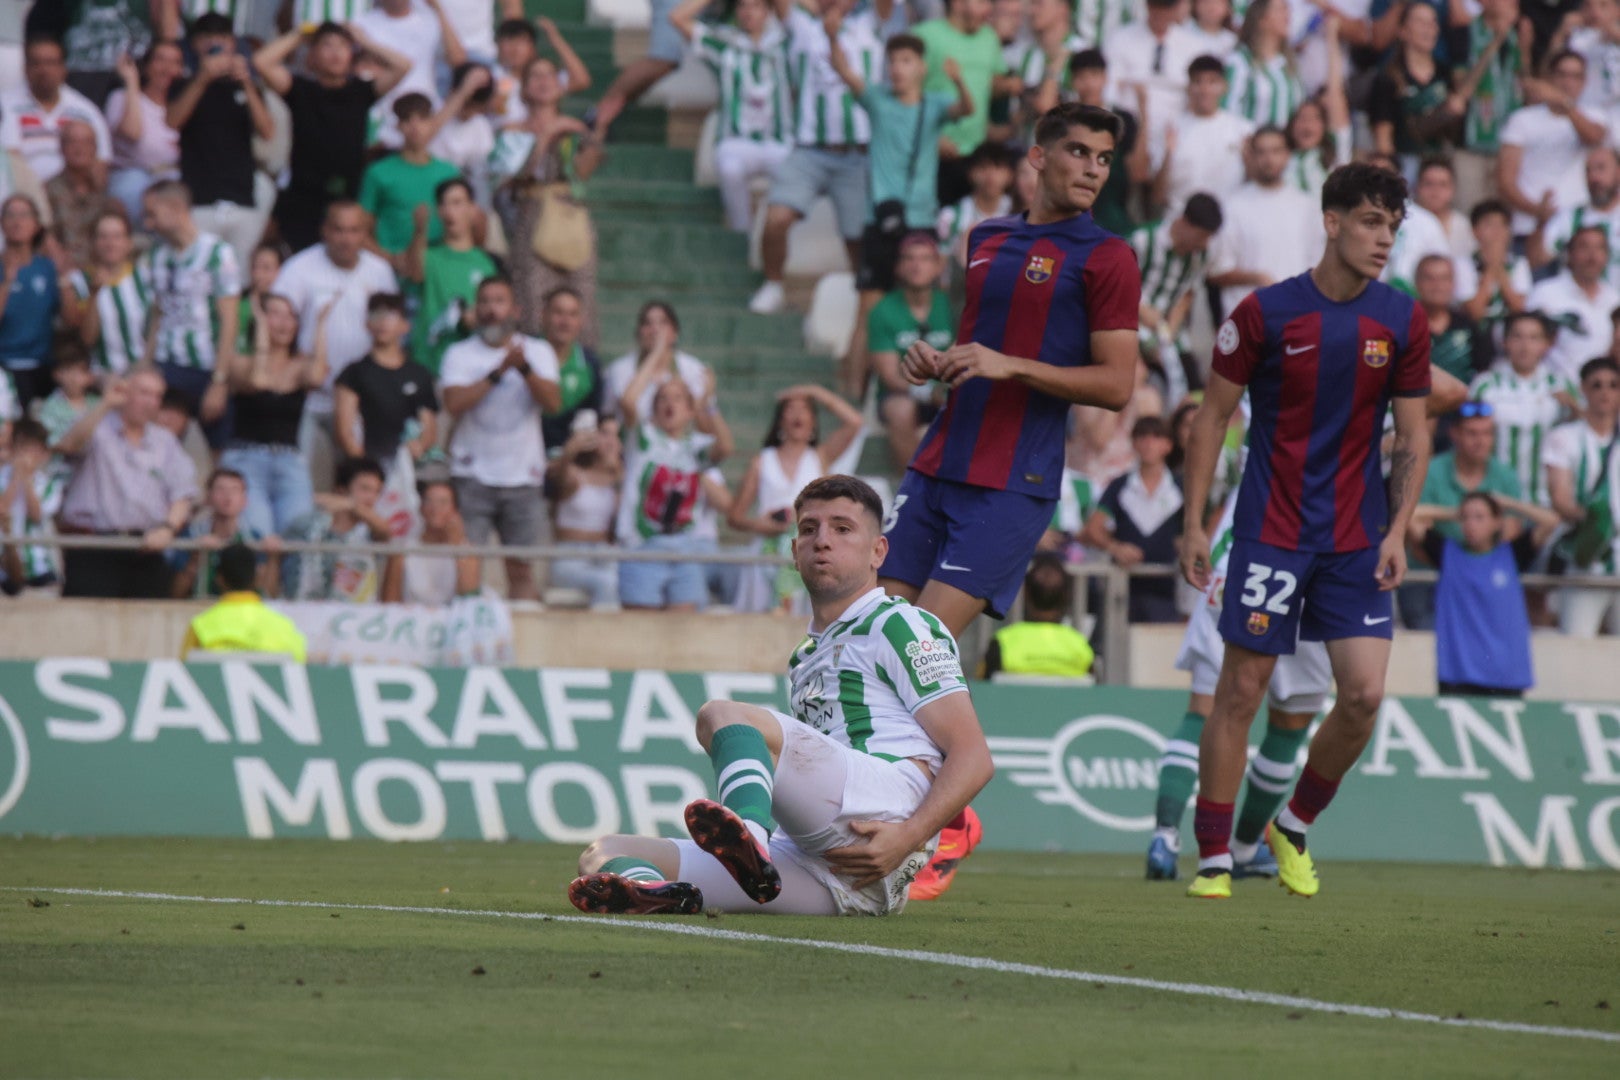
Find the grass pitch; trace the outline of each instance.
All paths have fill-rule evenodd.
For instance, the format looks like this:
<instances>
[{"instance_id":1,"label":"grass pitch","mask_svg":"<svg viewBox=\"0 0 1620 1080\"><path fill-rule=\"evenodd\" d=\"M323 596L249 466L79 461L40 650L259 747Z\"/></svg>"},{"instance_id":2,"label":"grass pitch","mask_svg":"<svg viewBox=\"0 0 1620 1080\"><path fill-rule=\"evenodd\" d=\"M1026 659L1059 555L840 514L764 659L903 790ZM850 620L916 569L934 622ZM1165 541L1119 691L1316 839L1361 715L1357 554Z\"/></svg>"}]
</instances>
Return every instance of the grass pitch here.
<instances>
[{"instance_id":1,"label":"grass pitch","mask_svg":"<svg viewBox=\"0 0 1620 1080\"><path fill-rule=\"evenodd\" d=\"M627 927L628 919L550 920L360 909L342 904L576 915L563 897L575 851L538 845L2 839L0 852L0 1076L300 1077L585 1075L846 1077L1225 1076L1620 1076L1620 1042L1356 1016L1013 970L977 970L893 956L813 949L806 940L918 950L1068 970L1620 1035L1620 875L1323 862L1323 894L1307 903L1265 882L1241 882L1231 903L1189 902L1176 884L1142 882L1138 859L979 853L946 899L883 921L734 916L677 921L750 936L714 939ZM50 892L48 887L310 902L314 907L276 907Z\"/></svg>"}]
</instances>

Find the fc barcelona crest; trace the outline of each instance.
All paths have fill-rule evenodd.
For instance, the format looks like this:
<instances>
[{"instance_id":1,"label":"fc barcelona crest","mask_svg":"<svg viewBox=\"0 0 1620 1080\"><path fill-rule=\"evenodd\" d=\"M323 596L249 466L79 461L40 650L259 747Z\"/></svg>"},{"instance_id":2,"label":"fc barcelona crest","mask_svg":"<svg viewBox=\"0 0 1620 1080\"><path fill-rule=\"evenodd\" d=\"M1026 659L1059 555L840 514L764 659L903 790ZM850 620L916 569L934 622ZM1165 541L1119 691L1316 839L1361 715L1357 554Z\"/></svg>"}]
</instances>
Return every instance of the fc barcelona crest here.
<instances>
[{"instance_id":1,"label":"fc barcelona crest","mask_svg":"<svg viewBox=\"0 0 1620 1080\"><path fill-rule=\"evenodd\" d=\"M1248 618L1246 629L1252 634L1257 636L1264 635L1269 629L1269 615L1262 612L1251 612Z\"/></svg>"},{"instance_id":2,"label":"fc barcelona crest","mask_svg":"<svg viewBox=\"0 0 1620 1080\"><path fill-rule=\"evenodd\" d=\"M1363 351L1363 360L1369 367L1378 368L1386 366L1390 359L1390 343L1382 339L1373 340L1369 339L1364 342Z\"/></svg>"},{"instance_id":3,"label":"fc barcelona crest","mask_svg":"<svg viewBox=\"0 0 1620 1080\"><path fill-rule=\"evenodd\" d=\"M1025 279L1033 284L1043 284L1051 278L1054 267L1054 259L1032 254L1024 272Z\"/></svg>"}]
</instances>

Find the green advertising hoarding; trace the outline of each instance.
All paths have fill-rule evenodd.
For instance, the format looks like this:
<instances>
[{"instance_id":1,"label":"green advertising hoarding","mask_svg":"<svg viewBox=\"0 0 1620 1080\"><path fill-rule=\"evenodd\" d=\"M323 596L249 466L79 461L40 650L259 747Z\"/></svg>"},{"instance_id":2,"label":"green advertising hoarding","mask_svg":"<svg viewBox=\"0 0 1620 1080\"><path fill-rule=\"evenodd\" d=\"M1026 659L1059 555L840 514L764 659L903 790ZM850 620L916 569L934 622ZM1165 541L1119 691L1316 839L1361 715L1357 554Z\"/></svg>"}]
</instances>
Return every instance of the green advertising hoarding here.
<instances>
[{"instance_id":1,"label":"green advertising hoarding","mask_svg":"<svg viewBox=\"0 0 1620 1080\"><path fill-rule=\"evenodd\" d=\"M56 659L0 663L0 831L17 834L520 839L582 844L607 831L681 835L683 806L712 787L709 765L693 737L694 713L705 700L722 697L781 707L785 680L769 675L358 666L347 668ZM1388 701L1372 743L1312 835L1313 845L1337 858L1444 861L1620 870L1620 704L1442 699ZM1167 733L1185 709L1185 693L1163 690L975 685L974 697L994 754L998 774L978 800L988 847L1024 851L1141 852L1151 831L1158 759Z\"/></svg>"}]
</instances>

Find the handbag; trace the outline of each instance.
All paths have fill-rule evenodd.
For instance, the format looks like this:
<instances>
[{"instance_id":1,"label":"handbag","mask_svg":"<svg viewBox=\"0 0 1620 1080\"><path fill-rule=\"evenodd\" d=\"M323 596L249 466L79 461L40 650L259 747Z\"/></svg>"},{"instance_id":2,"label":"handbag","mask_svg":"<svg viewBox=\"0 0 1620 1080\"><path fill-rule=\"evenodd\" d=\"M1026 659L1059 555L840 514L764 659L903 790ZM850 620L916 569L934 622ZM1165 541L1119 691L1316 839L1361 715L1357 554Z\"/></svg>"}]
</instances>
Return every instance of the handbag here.
<instances>
[{"instance_id":1,"label":"handbag","mask_svg":"<svg viewBox=\"0 0 1620 1080\"><path fill-rule=\"evenodd\" d=\"M531 251L542 261L564 273L570 273L589 263L595 255L595 244L589 211L574 194L574 185L570 179L542 185L536 195L539 212L530 240ZM573 141L569 140L562 151L564 175L571 174Z\"/></svg>"}]
</instances>

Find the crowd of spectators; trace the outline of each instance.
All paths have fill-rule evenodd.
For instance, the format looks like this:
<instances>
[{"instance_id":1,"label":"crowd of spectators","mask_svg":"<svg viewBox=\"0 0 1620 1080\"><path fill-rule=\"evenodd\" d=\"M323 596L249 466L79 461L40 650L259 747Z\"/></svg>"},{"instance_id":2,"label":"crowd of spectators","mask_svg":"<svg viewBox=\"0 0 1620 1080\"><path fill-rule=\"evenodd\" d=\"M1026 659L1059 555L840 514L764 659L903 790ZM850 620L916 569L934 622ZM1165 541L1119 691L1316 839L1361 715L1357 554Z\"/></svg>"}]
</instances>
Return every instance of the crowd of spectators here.
<instances>
[{"instance_id":1,"label":"crowd of spectators","mask_svg":"<svg viewBox=\"0 0 1620 1080\"><path fill-rule=\"evenodd\" d=\"M791 532L791 497L854 443L868 401L899 471L948 390L906 383L896 362L913 340L953 340L974 225L1025 206L1032 186L1024 151L1039 113L1065 100L1110 106L1126 123L1095 217L1130 241L1143 274L1138 389L1124 411L1074 410L1063 498L1045 546L1075 558L1172 563L1180 517L1180 446L1206 370L1213 329L1249 291L1306 270L1322 251L1319 187L1333 166L1360 157L1404 174L1414 194L1385 273L1427 312L1438 368L1471 388L1462 413L1440 419L1417 557L1446 551L1453 519L1471 492L1495 495L1461 550L1537 536L1531 568L1614 574L1620 336L1620 5L1614 0L1191 0L653 0L650 47L585 110L592 75L555 24L514 0L72 0L36 3L10 35L20 77L0 88L0 414L7 445L0 519L18 535L49 530L140 537L140 551L5 549L6 590L60 587L68 595L210 595L218 592L207 554L163 553L174 539L271 541L261 569L265 592L299 598L440 601L479 587L478 565L455 556L279 555L273 539L397 539L400 501L421 543L576 544L549 577L602 606L697 609L719 596L747 610L791 609L802 601L787 574L724 574L701 559L735 533L769 553ZM640 310L632 352L604 359L588 180L613 149L616 118L690 52L718 76L715 162L728 226L761 231L762 278L747 307L763 315L785 309L793 228L828 198L860 293L851 345L827 383L787 391L736 491L715 467L736 452L714 370L682 347L680 313L658 300ZM1568 589L1528 613L1573 633L1620 632L1620 591ZM1172 621L1189 600L1165 580L1132 590L1133 618ZM503 575L513 599L541 595L528 561L509 558ZM1400 605L1409 626L1433 624L1432 590L1413 586ZM180 446L194 425L214 457L204 484ZM613 562L615 548L676 552L687 562Z\"/></svg>"}]
</instances>

